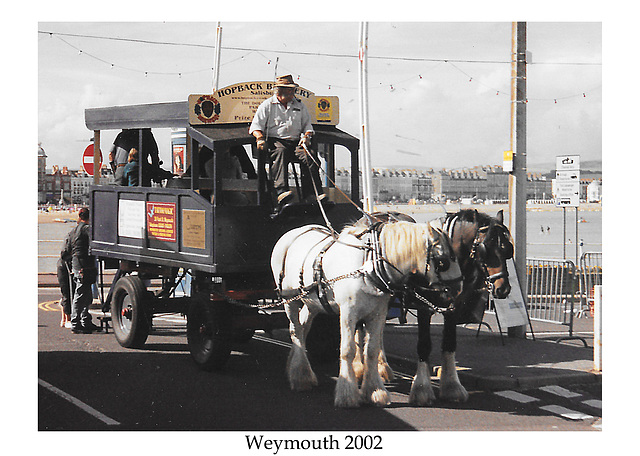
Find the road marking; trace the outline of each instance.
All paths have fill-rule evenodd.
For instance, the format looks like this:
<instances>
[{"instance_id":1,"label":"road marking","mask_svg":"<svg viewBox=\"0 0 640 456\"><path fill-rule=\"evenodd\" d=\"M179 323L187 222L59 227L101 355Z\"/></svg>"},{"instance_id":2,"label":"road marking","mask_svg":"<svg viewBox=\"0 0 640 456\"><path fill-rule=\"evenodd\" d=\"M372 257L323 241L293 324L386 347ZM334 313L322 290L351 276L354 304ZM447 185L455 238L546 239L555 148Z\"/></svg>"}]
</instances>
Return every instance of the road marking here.
<instances>
[{"instance_id":1,"label":"road marking","mask_svg":"<svg viewBox=\"0 0 640 456\"><path fill-rule=\"evenodd\" d=\"M582 403L591 407L602 409L602 401L597 399L589 399L591 400L586 400L582 401Z\"/></svg>"},{"instance_id":2,"label":"road marking","mask_svg":"<svg viewBox=\"0 0 640 456\"><path fill-rule=\"evenodd\" d=\"M540 399L530 396L515 391L507 390L504 391L500 391L493 393L499 396L507 398L522 403L527 403L537 401Z\"/></svg>"},{"instance_id":3,"label":"road marking","mask_svg":"<svg viewBox=\"0 0 640 456\"><path fill-rule=\"evenodd\" d=\"M41 379L38 379L39 385L43 387L64 399L71 403L75 405L82 410L98 419L104 423L108 425L120 425L119 422L101 413L85 403L63 391Z\"/></svg>"},{"instance_id":4,"label":"road marking","mask_svg":"<svg viewBox=\"0 0 640 456\"><path fill-rule=\"evenodd\" d=\"M593 419L594 417L590 415L568 409L564 407L556 405L548 405L546 406L541 406L540 409L556 414L564 418L572 420L582 420Z\"/></svg>"},{"instance_id":5,"label":"road marking","mask_svg":"<svg viewBox=\"0 0 640 456\"><path fill-rule=\"evenodd\" d=\"M38 308L41 310L46 311L55 311L60 312L59 301L45 301L47 302L42 302L38 304Z\"/></svg>"},{"instance_id":6,"label":"road marking","mask_svg":"<svg viewBox=\"0 0 640 456\"><path fill-rule=\"evenodd\" d=\"M544 386L539 388L540 390L559 396L566 398L573 398L582 396L581 394L573 392L562 387L555 385Z\"/></svg>"}]
</instances>

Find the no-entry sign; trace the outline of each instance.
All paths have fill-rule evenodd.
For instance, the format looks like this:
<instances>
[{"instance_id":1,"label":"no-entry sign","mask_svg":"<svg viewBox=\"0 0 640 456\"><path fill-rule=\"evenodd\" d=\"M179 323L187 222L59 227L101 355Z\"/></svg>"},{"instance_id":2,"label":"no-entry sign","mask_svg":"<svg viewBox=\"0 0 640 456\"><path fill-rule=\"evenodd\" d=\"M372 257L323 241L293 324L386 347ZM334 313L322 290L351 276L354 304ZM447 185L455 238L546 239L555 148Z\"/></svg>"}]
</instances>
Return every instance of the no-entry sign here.
<instances>
[{"instance_id":1,"label":"no-entry sign","mask_svg":"<svg viewBox=\"0 0 640 456\"><path fill-rule=\"evenodd\" d=\"M82 164L84 169L89 175L94 176L94 144L90 144L85 150L83 154ZM100 169L102 162L102 155L100 152L100 161L99 159L98 169Z\"/></svg>"}]
</instances>

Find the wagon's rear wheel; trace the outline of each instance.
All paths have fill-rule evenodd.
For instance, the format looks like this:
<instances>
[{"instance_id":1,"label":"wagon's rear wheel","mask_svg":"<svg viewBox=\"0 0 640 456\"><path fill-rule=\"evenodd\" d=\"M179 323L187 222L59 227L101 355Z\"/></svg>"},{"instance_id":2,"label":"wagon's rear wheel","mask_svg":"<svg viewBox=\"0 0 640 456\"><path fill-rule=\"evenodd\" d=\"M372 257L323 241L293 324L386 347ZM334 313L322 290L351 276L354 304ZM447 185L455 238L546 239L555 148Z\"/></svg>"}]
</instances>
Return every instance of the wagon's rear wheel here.
<instances>
[{"instance_id":1,"label":"wagon's rear wheel","mask_svg":"<svg viewBox=\"0 0 640 456\"><path fill-rule=\"evenodd\" d=\"M223 332L224 323L224 319L221 313L214 308L214 306L203 300L198 299L194 299L189 307L187 315L187 337L189 349L192 357L198 366L202 369L208 371L215 370L223 367L229 358L231 351L229 335Z\"/></svg>"},{"instance_id":2,"label":"wagon's rear wheel","mask_svg":"<svg viewBox=\"0 0 640 456\"><path fill-rule=\"evenodd\" d=\"M147 292L142 280L136 276L126 276L121 278L116 282L111 303L111 314L114 331L117 340L121 346L128 348L138 348L143 346L149 334L149 321L144 308L145 299Z\"/></svg>"}]
</instances>

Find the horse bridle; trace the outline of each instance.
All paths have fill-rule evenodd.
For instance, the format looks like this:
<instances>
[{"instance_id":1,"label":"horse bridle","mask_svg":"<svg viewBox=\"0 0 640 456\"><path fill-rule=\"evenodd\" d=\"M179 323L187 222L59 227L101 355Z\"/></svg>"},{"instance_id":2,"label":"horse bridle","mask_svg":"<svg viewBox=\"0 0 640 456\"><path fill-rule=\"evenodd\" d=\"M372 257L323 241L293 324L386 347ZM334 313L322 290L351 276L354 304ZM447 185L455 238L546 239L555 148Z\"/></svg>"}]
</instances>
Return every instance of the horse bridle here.
<instances>
[{"instance_id":1,"label":"horse bridle","mask_svg":"<svg viewBox=\"0 0 640 456\"><path fill-rule=\"evenodd\" d=\"M447 293L449 290L449 285L463 280L463 275L450 279L446 279L442 278L442 272L448 270L452 262L455 261L455 255L451 248L451 255L448 259L443 256L436 257L433 252L433 244L430 238L427 244L427 249L425 269L425 279L427 274L431 269L431 260L437 262L434 273L437 279L437 283L445 286L442 288L436 288L431 285L424 287L415 285L411 287L407 285L405 280L400 287L392 285L392 281L382 266L387 264L402 276L405 276L399 269L384 257L379 241L380 232L379 228L384 225L384 221L372 225L368 231L372 235L367 244L371 246L370 250L374 256L373 261L374 268L372 274L368 274L378 289L385 292L394 293L400 292L405 293L411 288L418 288L427 292L434 292ZM440 230L434 228L438 233L445 234Z\"/></svg>"},{"instance_id":2,"label":"horse bridle","mask_svg":"<svg viewBox=\"0 0 640 456\"><path fill-rule=\"evenodd\" d=\"M495 274L489 274L489 273L486 263L487 248L484 242L488 239L487 235L493 225L492 224L481 227L478 228L472 246L469 257L473 259L484 275L484 279L487 290L491 292L493 288L493 284L498 280L503 278L505 279L509 277L509 274L505 263L502 264L503 270ZM480 240L480 235L485 233L484 239Z\"/></svg>"}]
</instances>

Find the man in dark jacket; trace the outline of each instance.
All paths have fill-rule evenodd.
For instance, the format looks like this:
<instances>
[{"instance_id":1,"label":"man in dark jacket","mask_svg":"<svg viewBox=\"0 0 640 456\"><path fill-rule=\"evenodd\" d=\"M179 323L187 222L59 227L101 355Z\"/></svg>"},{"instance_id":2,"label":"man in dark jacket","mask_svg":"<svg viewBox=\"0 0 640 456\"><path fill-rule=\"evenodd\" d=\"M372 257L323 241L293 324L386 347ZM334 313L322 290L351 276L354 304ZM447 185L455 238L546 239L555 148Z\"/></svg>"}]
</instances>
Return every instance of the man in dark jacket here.
<instances>
[{"instance_id":1,"label":"man in dark jacket","mask_svg":"<svg viewBox=\"0 0 640 456\"><path fill-rule=\"evenodd\" d=\"M70 327L71 301L73 297L75 287L70 280L71 262L71 249L70 240L73 230L68 233L63 242L63 247L57 263L57 276L62 296L59 304L62 309L61 327Z\"/></svg>"},{"instance_id":2,"label":"man in dark jacket","mask_svg":"<svg viewBox=\"0 0 640 456\"><path fill-rule=\"evenodd\" d=\"M92 286L95 282L97 277L96 261L94 256L89 254L89 209L83 208L79 211L78 218L78 224L72 231L70 237L70 242L72 257L72 269L75 285L75 291L71 305L71 319L72 331L76 333L90 333L99 328L92 323L91 316L88 310L93 298L92 293Z\"/></svg>"}]
</instances>

